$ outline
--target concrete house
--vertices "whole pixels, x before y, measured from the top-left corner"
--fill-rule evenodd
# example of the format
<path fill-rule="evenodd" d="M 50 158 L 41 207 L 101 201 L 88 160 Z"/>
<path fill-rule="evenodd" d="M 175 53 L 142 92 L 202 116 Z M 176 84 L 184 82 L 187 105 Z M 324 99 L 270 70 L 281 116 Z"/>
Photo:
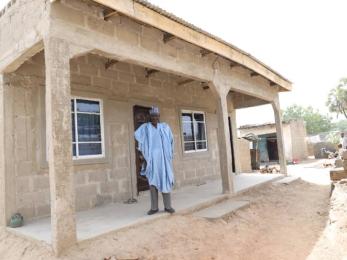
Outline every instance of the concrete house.
<path fill-rule="evenodd" d="M 156 105 L 161 109 L 161 120 L 168 123 L 174 132 L 175 142 L 174 170 L 176 178 L 176 188 L 209 180 L 221 179 L 223 193 L 234 193 L 234 173 L 240 173 L 240 157 L 237 144 L 235 109 L 266 104 L 272 104 L 276 120 L 277 144 L 282 173 L 286 173 L 279 99 L 279 92 L 291 90 L 291 82 L 249 54 L 226 42 L 142 0 L 62 0 L 58 1 L 26 0 L 12 0 L 0 13 L 0 226 L 6 227 L 12 214 L 19 212 L 28 220 L 50 215 L 53 248 L 57 253 L 76 242 L 76 212 L 113 202 L 122 202 L 148 189 L 146 181 L 137 174 L 139 168 L 133 135 L 135 129 L 147 120 L 149 107 Z"/>
<path fill-rule="evenodd" d="M 278 141 L 277 136 L 275 124 L 268 123 L 270 124 L 252 125 L 245 125 L 240 127 L 239 129 L 241 137 L 248 136 L 246 135 L 252 134 L 256 135 L 259 139 L 258 143 L 259 157 L 260 162 L 265 163 L 271 162 L 275 162 L 279 160 L 279 156 L 277 142 Z M 305 124 L 303 120 L 290 120 L 289 122 L 285 122 L 282 124 L 283 130 L 285 153 L 285 157 L 287 161 L 300 160 L 307 159 L 308 155 L 307 135 L 306 128 Z"/>

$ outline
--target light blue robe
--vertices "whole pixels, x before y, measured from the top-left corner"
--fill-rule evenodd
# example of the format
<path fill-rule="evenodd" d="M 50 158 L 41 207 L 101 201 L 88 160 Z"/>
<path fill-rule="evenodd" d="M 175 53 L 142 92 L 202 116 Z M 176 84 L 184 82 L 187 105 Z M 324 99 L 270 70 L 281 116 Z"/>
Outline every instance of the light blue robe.
<path fill-rule="evenodd" d="M 145 123 L 138 128 L 135 133 L 135 138 L 138 143 L 138 149 L 142 154 L 147 163 L 142 166 L 141 175 L 146 176 L 150 185 L 155 186 L 160 192 L 167 193 L 171 192 L 174 183 L 174 179 L 172 163 L 173 155 L 173 135 L 169 126 L 165 123 L 158 123 L 156 128 L 150 123 Z"/>

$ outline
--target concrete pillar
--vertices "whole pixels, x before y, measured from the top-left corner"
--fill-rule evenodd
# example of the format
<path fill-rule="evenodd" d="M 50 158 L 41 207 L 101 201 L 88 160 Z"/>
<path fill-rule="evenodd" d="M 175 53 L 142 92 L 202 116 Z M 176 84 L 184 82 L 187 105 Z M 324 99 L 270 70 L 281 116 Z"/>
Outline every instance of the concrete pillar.
<path fill-rule="evenodd" d="M 231 120 L 231 125 L 232 139 L 234 151 L 235 167 L 235 173 L 241 173 L 240 157 L 238 145 L 237 129 L 236 112 L 233 101 L 233 97 L 231 93 L 230 92 L 227 96 L 228 104 L 229 115 Z"/>
<path fill-rule="evenodd" d="M 7 222 L 6 213 L 6 181 L 5 160 L 5 130 L 4 99 L 5 101 L 4 94 L 5 84 L 4 79 L 4 75 L 0 75 L 0 193 L 0 227 L 6 227 Z"/>
<path fill-rule="evenodd" d="M 14 143 L 13 120 L 14 120 L 13 113 L 13 89 L 10 85 L 4 74 L 0 74 L 0 227 L 5 227 L 9 224 L 10 216 L 16 212 L 16 199 L 15 182 Z"/>
<path fill-rule="evenodd" d="M 272 103 L 272 105 L 274 112 L 276 128 L 277 141 L 278 151 L 279 160 L 280 166 L 280 170 L 282 174 L 287 175 L 287 170 L 285 153 L 284 140 L 282 122 L 281 110 L 280 108 L 279 97 L 277 96 Z"/>
<path fill-rule="evenodd" d="M 233 183 L 232 162 L 231 150 L 230 141 L 230 136 L 228 118 L 228 112 L 227 99 L 226 95 L 221 89 L 216 96 L 217 100 L 218 132 L 219 155 L 220 163 L 220 168 L 222 181 L 222 185 L 223 193 L 233 193 L 234 191 Z"/>
<path fill-rule="evenodd" d="M 76 235 L 75 202 L 75 194 L 73 180 L 72 145 L 71 112 L 70 68 L 69 57 L 69 45 L 63 40 L 55 38 L 48 38 L 44 40 L 45 54 L 46 78 L 46 137 L 48 148 L 48 153 L 47 157 L 49 166 L 50 194 L 51 194 L 51 219 L 52 245 L 56 254 L 60 254 L 61 251 L 75 244 L 77 240 Z"/>

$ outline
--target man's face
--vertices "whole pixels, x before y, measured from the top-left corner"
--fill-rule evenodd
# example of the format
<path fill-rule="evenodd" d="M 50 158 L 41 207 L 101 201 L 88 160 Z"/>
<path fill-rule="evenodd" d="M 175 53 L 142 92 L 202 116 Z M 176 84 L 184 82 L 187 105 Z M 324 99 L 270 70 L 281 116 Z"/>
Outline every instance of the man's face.
<path fill-rule="evenodd" d="M 150 114 L 150 119 L 151 123 L 155 126 L 158 124 L 160 117 L 160 115 L 158 114 L 152 114 L 151 116 Z"/>

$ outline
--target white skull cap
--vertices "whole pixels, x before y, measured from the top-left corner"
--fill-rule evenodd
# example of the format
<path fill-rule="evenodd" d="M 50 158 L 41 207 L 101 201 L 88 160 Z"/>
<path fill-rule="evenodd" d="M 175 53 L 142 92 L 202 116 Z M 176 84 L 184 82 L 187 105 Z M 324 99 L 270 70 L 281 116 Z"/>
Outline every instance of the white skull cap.
<path fill-rule="evenodd" d="M 159 115 L 159 108 L 154 106 L 153 105 L 149 112 L 151 116 L 152 115 Z"/>

